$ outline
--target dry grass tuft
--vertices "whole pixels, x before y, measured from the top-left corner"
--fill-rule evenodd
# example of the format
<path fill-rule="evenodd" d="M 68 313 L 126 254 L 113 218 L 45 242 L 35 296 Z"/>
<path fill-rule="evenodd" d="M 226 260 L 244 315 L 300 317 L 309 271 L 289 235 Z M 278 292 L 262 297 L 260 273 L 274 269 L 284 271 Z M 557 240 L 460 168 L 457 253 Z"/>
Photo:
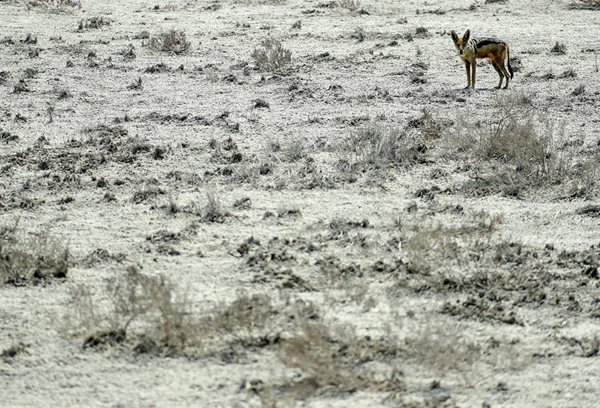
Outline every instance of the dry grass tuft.
<path fill-rule="evenodd" d="M 105 347 L 123 343 L 126 339 L 137 340 L 136 352 L 166 352 L 180 351 L 193 344 L 198 340 L 198 326 L 187 309 L 187 303 L 184 297 L 176 294 L 175 289 L 164 276 L 151 277 L 141 274 L 135 267 L 131 267 L 123 277 L 108 280 L 100 296 L 96 296 L 85 287 L 78 286 L 70 290 L 69 313 L 66 317 L 67 326 L 79 336 L 85 336 L 84 347 Z"/>
<path fill-rule="evenodd" d="M 231 216 L 230 212 L 224 209 L 220 199 L 211 191 L 208 191 L 206 194 L 207 200 L 206 205 L 198 210 L 197 213 L 201 217 L 201 221 L 205 222 L 218 223 L 224 223 L 227 217 Z"/>
<path fill-rule="evenodd" d="M 177 54 L 181 54 L 187 52 L 190 48 L 191 44 L 186 38 L 186 34 L 182 31 L 171 30 L 171 31 L 159 34 L 150 38 L 146 44 L 151 50 L 161 52 L 167 52 Z"/>
<path fill-rule="evenodd" d="M 476 264 L 488 250 L 491 238 L 498 226 L 503 221 L 499 215 L 490 215 L 485 212 L 473 214 L 472 221 L 458 225 L 446 225 L 426 226 L 416 225 L 412 231 L 408 233 L 402 246 L 405 256 L 406 271 L 410 274 L 419 274 L 428 275 L 438 268 L 446 268 L 453 264 L 465 269 L 472 264 Z"/>
<path fill-rule="evenodd" d="M 397 165 L 409 165 L 419 161 L 426 148 L 417 138 L 411 136 L 395 127 L 386 127 L 374 124 L 370 124 L 353 134 L 347 139 L 336 146 L 336 153 L 340 160 L 338 164 L 343 168 L 371 168 L 380 169 Z"/>
<path fill-rule="evenodd" d="M 98 29 L 106 25 L 110 25 L 110 21 L 106 20 L 102 17 L 93 17 L 88 19 L 80 20 L 78 27 L 78 31 L 83 31 L 87 29 Z"/>
<path fill-rule="evenodd" d="M 571 172 L 572 160 L 568 155 L 560 151 L 557 146 L 564 138 L 564 128 L 552 122 L 534 108 L 529 97 L 522 96 L 499 96 L 493 109 L 484 121 L 474 121 L 458 115 L 454 133 L 448 133 L 447 138 L 456 151 L 487 162 L 494 160 L 500 163 L 503 170 L 509 172 L 501 177 L 508 178 L 513 185 L 516 180 L 538 183 L 560 181 Z"/>
<path fill-rule="evenodd" d="M 278 313 L 277 309 L 273 306 L 271 298 L 267 295 L 255 295 L 239 294 L 237 298 L 231 304 L 225 305 L 221 305 L 208 312 L 202 319 L 202 328 L 206 333 L 227 334 L 233 335 L 237 340 L 247 344 L 251 343 L 253 339 L 265 337 L 270 330 L 269 324 Z"/>
<path fill-rule="evenodd" d="M 56 239 L 43 232 L 35 232 L 23 233 L 19 231 L 16 224 L 10 227 L 0 226 L 0 283 L 16 285 L 36 284 L 55 279 L 64 279 L 68 271 L 69 252 L 66 246 Z"/>
<path fill-rule="evenodd" d="M 355 392 L 361 390 L 404 390 L 404 385 L 401 372 L 397 370 L 390 370 L 387 376 L 377 375 L 376 370 L 372 370 L 368 363 L 377 360 L 384 360 L 389 364 L 401 351 L 398 346 L 385 340 L 374 340 L 369 337 L 360 338 L 350 329 L 337 325 L 329 326 L 320 321 L 315 322 L 301 321 L 295 334 L 283 343 L 278 354 L 279 359 L 288 366 L 299 369 L 303 375 L 300 380 L 285 386 L 291 391 L 309 394 L 319 390 L 335 390 L 339 392 Z"/>
<path fill-rule="evenodd" d="M 254 49 L 251 55 L 258 69 L 266 71 L 270 71 L 277 70 L 290 63 L 292 54 L 290 50 L 284 48 L 279 40 L 267 39 L 261 42 L 260 46 Z"/>

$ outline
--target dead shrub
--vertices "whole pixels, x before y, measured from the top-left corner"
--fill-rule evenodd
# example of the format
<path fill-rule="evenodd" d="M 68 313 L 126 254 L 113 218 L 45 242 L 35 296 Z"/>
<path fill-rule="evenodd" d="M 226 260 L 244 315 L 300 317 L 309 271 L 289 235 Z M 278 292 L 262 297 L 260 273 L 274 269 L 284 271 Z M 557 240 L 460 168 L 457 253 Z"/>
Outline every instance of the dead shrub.
<path fill-rule="evenodd" d="M 82 286 L 74 287 L 70 292 L 68 315 L 64 317 L 68 328 L 75 331 L 75 336 L 85 336 L 84 347 L 111 346 L 123 343 L 128 340 L 140 343 L 135 347 L 139 351 L 180 351 L 196 343 L 199 328 L 187 308 L 188 306 L 184 296 L 177 294 L 172 284 L 163 276 L 152 277 L 143 275 L 135 267 L 131 267 L 123 277 L 107 280 L 101 294 L 97 295 Z"/>
<path fill-rule="evenodd" d="M 363 338 L 357 336 L 351 328 L 336 325 L 328 326 L 321 321 L 311 322 L 303 320 L 299 323 L 297 332 L 290 338 L 285 340 L 278 354 L 279 359 L 286 365 L 300 370 L 303 375 L 300 380 L 286 385 L 282 388 L 296 391 L 300 390 L 307 394 L 311 393 L 319 389 L 332 389 L 343 392 L 354 392 L 360 390 L 372 389 L 393 391 L 405 389 L 401 372 L 394 369 L 392 359 L 398 355 L 401 351 L 398 345 L 383 339 L 378 340 L 372 339 L 368 336 Z M 390 365 L 392 369 L 385 375 L 378 373 L 367 363 L 380 360 Z"/>
<path fill-rule="evenodd" d="M 213 192 L 210 191 L 206 193 L 207 202 L 205 206 L 203 207 L 197 212 L 203 222 L 212 222 L 223 223 L 227 217 L 231 215 L 229 211 L 225 210 L 220 200 Z"/>
<path fill-rule="evenodd" d="M 66 13 L 73 12 L 76 10 L 81 9 L 82 5 L 81 1 L 77 0 L 26 0 L 24 3 L 28 11 L 34 10 L 38 10 L 47 12 L 62 13 Z"/>
<path fill-rule="evenodd" d="M 250 296 L 242 292 L 232 303 L 220 305 L 207 313 L 201 320 L 201 325 L 205 334 L 227 334 L 231 335 L 238 341 L 248 344 L 254 339 L 265 337 L 272 333 L 272 329 L 269 325 L 278 312 L 272 303 L 270 296 L 257 294 Z"/>
<path fill-rule="evenodd" d="M 443 125 L 439 121 L 435 119 L 431 113 L 427 110 L 423 109 L 423 113 L 420 118 L 409 121 L 408 126 L 410 128 L 416 128 L 420 130 L 421 134 L 426 141 L 438 139 L 442 136 Z"/>
<path fill-rule="evenodd" d="M 69 252 L 66 246 L 57 239 L 52 237 L 45 232 L 19 232 L 16 222 L 12 227 L 0 226 L 0 283 L 16 285 L 35 284 L 55 279 L 64 279 L 68 271 Z"/>
<path fill-rule="evenodd" d="M 171 31 L 159 34 L 150 38 L 147 43 L 147 45 L 151 50 L 159 52 L 168 52 L 176 54 L 181 54 L 187 52 L 190 48 L 190 42 L 186 40 L 186 34 L 182 31 L 171 30 Z"/>
<path fill-rule="evenodd" d="M 470 371 L 474 363 L 478 361 L 481 357 L 482 352 L 478 346 L 464 338 L 460 329 L 451 325 L 439 324 L 431 322 L 428 325 L 420 327 L 410 333 L 406 339 L 406 343 L 407 355 L 416 359 L 419 365 L 431 368 L 439 375 L 443 375 L 449 371 L 458 370 Z"/>
<path fill-rule="evenodd" d="M 416 225 L 406 236 L 401 246 L 404 253 L 403 261 L 406 273 L 413 274 L 429 275 L 438 268 L 447 268 L 451 265 L 460 267 L 461 270 L 468 270 L 468 266 L 476 266 L 485 255 L 488 251 L 491 238 L 498 225 L 502 223 L 502 218 L 497 215 L 491 215 L 485 212 L 472 214 L 471 221 L 457 225 L 445 225 L 441 224 L 426 226 Z"/>
<path fill-rule="evenodd" d="M 284 48 L 279 40 L 270 39 L 266 39 L 261 42 L 260 46 L 254 49 L 251 55 L 258 69 L 266 71 L 270 71 L 277 70 L 290 63 L 292 54 L 290 50 Z"/>
<path fill-rule="evenodd" d="M 557 150 L 556 144 L 564 138 L 564 132 L 563 127 L 556 125 L 535 110 L 526 96 L 519 97 L 503 96 L 498 98 L 492 111 L 484 121 L 472 121 L 461 116 L 457 117 L 457 123 L 454 133 L 449 134 L 448 138 L 459 151 L 470 153 L 481 159 L 488 160 L 493 159 L 512 166 L 517 177 L 538 181 L 549 180 L 566 172 L 569 165 L 569 158 Z"/>

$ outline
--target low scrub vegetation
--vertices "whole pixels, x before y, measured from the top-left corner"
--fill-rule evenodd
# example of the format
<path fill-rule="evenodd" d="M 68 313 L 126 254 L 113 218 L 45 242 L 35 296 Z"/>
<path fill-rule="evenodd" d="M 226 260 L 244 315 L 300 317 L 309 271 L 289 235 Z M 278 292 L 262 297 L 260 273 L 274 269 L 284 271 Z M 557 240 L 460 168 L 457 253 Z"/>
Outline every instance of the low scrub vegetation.
<path fill-rule="evenodd" d="M 66 246 L 56 239 L 44 232 L 25 232 L 18 229 L 18 222 L 13 226 L 0 226 L 0 283 L 16 285 L 36 284 L 46 281 L 66 278 L 69 267 L 69 252 Z"/>
<path fill-rule="evenodd" d="M 266 39 L 261 42 L 260 46 L 254 49 L 251 56 L 258 69 L 266 71 L 270 71 L 277 70 L 290 63 L 292 59 L 292 55 L 291 51 L 283 47 L 280 41 L 272 39 Z"/>
<path fill-rule="evenodd" d="M 85 338 L 84 347 L 105 347 L 123 343 L 127 340 L 136 342 L 135 350 L 139 352 L 171 352 L 184 349 L 195 342 L 198 328 L 187 309 L 188 305 L 184 298 L 177 294 L 170 282 L 163 276 L 152 277 L 144 275 L 135 267 L 130 267 L 126 274 L 119 278 L 107 280 L 101 294 L 96 294 L 83 286 L 74 287 L 70 292 L 69 313 L 66 317 L 66 325 L 77 337 L 81 336 Z"/>
<path fill-rule="evenodd" d="M 578 180 L 583 181 L 589 179 L 582 171 L 595 171 L 594 158 L 585 156 L 576 158 L 578 152 L 567 142 L 563 126 L 550 120 L 533 105 L 530 96 L 499 96 L 492 110 L 483 120 L 474 119 L 458 116 L 455 127 L 445 133 L 445 138 L 450 144 L 446 152 L 453 152 L 455 159 L 467 158 L 472 164 L 484 166 L 477 179 L 465 186 L 467 190 L 474 188 L 482 192 L 502 189 L 506 195 L 518 196 L 523 186 L 537 186 L 562 185 Z M 590 193 L 593 186 L 587 184 L 586 189 Z M 492 173 L 486 174 L 489 169 Z"/>
<path fill-rule="evenodd" d="M 185 32 L 181 31 L 171 30 L 172 31 L 165 32 L 152 37 L 148 40 L 147 45 L 152 51 L 165 52 L 177 54 L 181 54 L 186 52 L 190 49 L 191 43 L 187 41 Z"/>
<path fill-rule="evenodd" d="M 375 124 L 370 124 L 355 132 L 347 139 L 339 144 L 336 149 L 336 153 L 340 160 L 338 164 L 342 168 L 354 169 L 359 168 L 367 169 L 371 168 L 380 169 L 392 166 L 413 164 L 419 161 L 426 149 L 425 145 L 420 142 L 419 137 L 412 136 L 396 127 L 388 127 Z"/>
<path fill-rule="evenodd" d="M 24 3 L 28 11 L 33 10 L 37 10 L 60 13 L 71 12 L 81 9 L 82 3 L 78 0 L 28 0 L 24 2 Z"/>

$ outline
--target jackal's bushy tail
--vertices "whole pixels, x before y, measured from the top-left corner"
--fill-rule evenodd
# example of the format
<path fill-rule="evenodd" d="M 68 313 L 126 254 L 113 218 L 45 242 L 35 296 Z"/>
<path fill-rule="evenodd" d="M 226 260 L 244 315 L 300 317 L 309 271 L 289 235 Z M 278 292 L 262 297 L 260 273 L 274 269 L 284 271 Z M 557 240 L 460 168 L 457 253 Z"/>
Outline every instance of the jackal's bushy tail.
<path fill-rule="evenodd" d="M 511 78 L 511 80 L 514 76 L 514 74 L 510 64 L 510 55 L 509 48 L 507 45 L 507 63 L 508 71 L 510 72 Z"/>

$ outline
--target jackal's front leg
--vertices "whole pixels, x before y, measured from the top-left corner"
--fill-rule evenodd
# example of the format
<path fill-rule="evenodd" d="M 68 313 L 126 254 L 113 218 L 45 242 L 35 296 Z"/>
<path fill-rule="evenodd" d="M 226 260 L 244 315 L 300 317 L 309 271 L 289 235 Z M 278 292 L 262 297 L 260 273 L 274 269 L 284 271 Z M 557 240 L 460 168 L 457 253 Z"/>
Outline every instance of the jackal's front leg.
<path fill-rule="evenodd" d="M 472 77 L 471 82 L 473 89 L 475 89 L 476 75 L 476 61 L 473 61 L 472 64 Z"/>
<path fill-rule="evenodd" d="M 465 89 L 469 89 L 471 85 L 471 74 L 470 70 L 471 64 L 469 61 L 464 61 L 464 64 L 466 69 L 467 81 L 467 85 Z"/>

